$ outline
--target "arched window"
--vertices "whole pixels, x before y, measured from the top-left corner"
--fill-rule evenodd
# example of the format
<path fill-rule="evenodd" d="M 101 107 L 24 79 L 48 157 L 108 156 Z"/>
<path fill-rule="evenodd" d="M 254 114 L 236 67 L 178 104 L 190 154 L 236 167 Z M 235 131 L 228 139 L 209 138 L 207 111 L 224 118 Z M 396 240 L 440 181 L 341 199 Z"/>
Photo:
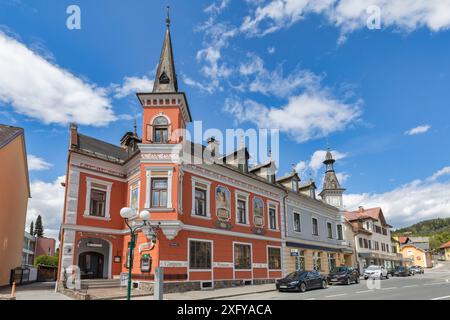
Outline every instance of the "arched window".
<path fill-rule="evenodd" d="M 157 143 L 167 143 L 168 141 L 168 129 L 169 123 L 166 117 L 160 116 L 156 118 L 155 118 L 153 122 L 154 138 L 154 142 Z"/>

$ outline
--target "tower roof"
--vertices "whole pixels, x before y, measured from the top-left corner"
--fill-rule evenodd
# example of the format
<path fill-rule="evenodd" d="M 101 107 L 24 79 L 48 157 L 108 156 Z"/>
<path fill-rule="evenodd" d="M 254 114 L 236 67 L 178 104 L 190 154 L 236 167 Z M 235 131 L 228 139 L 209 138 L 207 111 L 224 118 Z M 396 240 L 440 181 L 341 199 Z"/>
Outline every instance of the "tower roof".
<path fill-rule="evenodd" d="M 170 24 L 169 7 L 167 7 L 166 30 L 165 37 L 157 70 L 154 83 L 153 92 L 156 93 L 164 92 L 173 93 L 178 92 L 178 86 L 173 55 L 173 51 L 172 47 L 170 29 Z"/>
<path fill-rule="evenodd" d="M 326 190 L 340 190 L 342 191 L 346 189 L 341 188 L 341 187 L 335 172 L 334 167 L 335 160 L 334 160 L 331 152 L 329 148 L 326 153 L 325 159 L 323 163 L 325 164 L 326 168 L 326 170 L 323 185 L 323 190 L 322 192 Z"/>

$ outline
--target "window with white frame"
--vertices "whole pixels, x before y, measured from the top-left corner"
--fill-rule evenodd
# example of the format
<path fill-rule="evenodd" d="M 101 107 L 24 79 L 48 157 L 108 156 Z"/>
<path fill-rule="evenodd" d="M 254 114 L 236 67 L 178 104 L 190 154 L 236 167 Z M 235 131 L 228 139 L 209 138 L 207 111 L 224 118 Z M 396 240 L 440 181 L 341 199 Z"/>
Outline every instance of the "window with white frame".
<path fill-rule="evenodd" d="M 85 217 L 100 218 L 110 219 L 110 207 L 111 189 L 113 183 L 88 177 L 86 179 L 87 190 L 86 191 L 86 205 L 84 215 Z"/>
<path fill-rule="evenodd" d="M 236 223 L 239 224 L 248 225 L 249 223 L 249 214 L 248 203 L 249 195 L 246 193 L 240 191 L 236 191 L 235 197 L 236 201 L 235 205 L 236 209 L 235 211 L 236 213 Z"/>
<path fill-rule="evenodd" d="M 321 253 L 319 252 L 313 252 L 313 269 L 316 271 L 320 271 L 321 269 Z"/>
<path fill-rule="evenodd" d="M 192 216 L 196 217 L 200 217 L 209 218 L 210 216 L 210 181 L 203 180 L 193 177 L 192 180 Z"/>
<path fill-rule="evenodd" d="M 316 236 L 320 235 L 319 234 L 318 223 L 318 219 L 316 218 L 312 218 L 312 234 Z"/>
<path fill-rule="evenodd" d="M 208 241 L 194 240 L 189 240 L 189 269 L 206 270 L 211 269 L 212 263 L 212 242 Z"/>
<path fill-rule="evenodd" d="M 335 254 L 331 253 L 328 253 L 328 261 L 329 271 L 331 272 L 336 266 L 336 258 Z"/>
<path fill-rule="evenodd" d="M 338 224 L 337 227 L 337 236 L 338 240 L 343 240 L 343 226 L 340 224 Z"/>
<path fill-rule="evenodd" d="M 278 229 L 277 218 L 277 208 L 275 205 L 271 204 L 270 203 L 268 208 L 269 222 L 269 228 L 273 230 L 277 230 Z"/>
<path fill-rule="evenodd" d="M 248 270 L 252 269 L 252 259 L 251 246 L 247 244 L 241 244 L 235 243 L 234 246 L 234 266 L 236 270 Z"/>
<path fill-rule="evenodd" d="M 167 189 L 168 187 L 167 178 L 158 177 L 153 179 L 152 180 L 151 202 L 151 208 L 167 208 Z"/>
<path fill-rule="evenodd" d="M 299 213 L 294 212 L 293 214 L 294 226 L 294 231 L 297 232 L 301 232 L 301 217 Z"/>
<path fill-rule="evenodd" d="M 146 177 L 146 196 L 145 207 L 151 210 L 172 209 L 172 185 L 173 169 L 165 167 L 153 167 L 151 168 L 147 168 Z"/>
<path fill-rule="evenodd" d="M 333 238 L 332 225 L 332 223 L 328 222 L 327 223 L 327 230 L 328 238 L 331 239 Z"/>
<path fill-rule="evenodd" d="M 277 247 L 268 247 L 268 265 L 270 270 L 280 270 L 281 268 L 281 248 Z"/>

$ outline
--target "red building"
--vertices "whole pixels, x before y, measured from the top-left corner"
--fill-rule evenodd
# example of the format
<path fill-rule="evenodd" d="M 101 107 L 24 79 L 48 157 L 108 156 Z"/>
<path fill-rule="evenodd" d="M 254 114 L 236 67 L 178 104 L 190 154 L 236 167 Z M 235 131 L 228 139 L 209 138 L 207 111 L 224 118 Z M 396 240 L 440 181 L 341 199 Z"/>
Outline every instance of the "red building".
<path fill-rule="evenodd" d="M 166 288 L 199 289 L 209 287 L 219 287 L 239 284 L 268 282 L 282 276 L 282 232 L 284 222 L 280 213 L 285 192 L 275 181 L 274 176 L 259 170 L 248 171 L 248 151 L 244 148 L 223 157 L 214 154 L 216 143 L 214 139 L 210 139 L 208 146 L 196 145 L 184 139 L 179 133 L 192 120 L 186 95 L 178 90 L 168 19 L 166 33 L 153 90 L 148 93 L 136 93 L 143 110 L 142 134 L 131 132 L 124 134 L 119 147 L 79 133 L 76 125 L 71 125 L 63 222 L 61 236 L 61 272 L 73 264 L 79 267 L 83 278 L 113 278 L 126 271 L 127 247 L 130 239 L 128 230 L 119 214 L 121 208 L 130 207 L 138 211 L 149 210 L 153 224 L 160 224 L 156 245 L 151 249 L 150 239 L 142 231 L 138 235 L 134 258 L 133 281 L 139 283 L 141 288 L 152 287 L 155 267 L 164 267 Z M 211 164 L 188 161 L 193 159 L 202 160 L 204 152 L 215 155 L 215 163 Z M 148 271 L 140 262 L 151 259 L 151 267 Z"/>

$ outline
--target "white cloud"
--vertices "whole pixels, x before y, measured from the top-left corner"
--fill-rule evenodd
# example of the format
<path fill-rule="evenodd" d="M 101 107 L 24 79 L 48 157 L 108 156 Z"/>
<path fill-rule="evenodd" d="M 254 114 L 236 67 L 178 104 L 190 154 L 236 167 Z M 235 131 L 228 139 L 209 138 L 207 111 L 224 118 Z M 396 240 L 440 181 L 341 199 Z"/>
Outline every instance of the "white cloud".
<path fill-rule="evenodd" d="M 107 96 L 107 90 L 88 83 L 77 77 L 71 73 L 48 61 L 28 48 L 24 44 L 0 31 L 0 103 L 10 104 L 17 113 L 39 120 L 46 124 L 54 123 L 59 124 L 65 124 L 73 122 L 83 125 L 103 126 L 117 119 L 111 107 L 110 100 Z"/>
<path fill-rule="evenodd" d="M 225 102 L 224 111 L 234 116 L 237 123 L 246 122 L 250 122 L 261 128 L 269 128 L 278 129 L 289 134 L 291 138 L 298 142 L 303 142 L 324 137 L 334 132 L 343 130 L 359 119 L 360 113 L 359 103 L 353 104 L 347 104 L 337 100 L 324 91 L 318 91 L 314 92 L 306 92 L 296 96 L 291 97 L 286 105 L 279 107 L 270 108 L 249 99 L 242 102 L 235 99 L 227 99 Z"/>
<path fill-rule="evenodd" d="M 39 171 L 46 170 L 50 169 L 53 165 L 43 159 L 31 154 L 30 153 L 27 157 L 28 167 L 30 171 Z"/>
<path fill-rule="evenodd" d="M 181 74 L 182 79 L 183 83 L 189 86 L 200 89 L 202 91 L 204 91 L 210 93 L 210 94 L 214 92 L 215 88 L 215 87 L 211 85 L 207 85 L 193 79 L 183 74 Z"/>
<path fill-rule="evenodd" d="M 425 180 L 416 180 L 390 191 L 383 193 L 344 194 L 344 203 L 349 210 L 356 210 L 358 206 L 371 207 L 381 207 L 387 218 L 389 223 L 396 227 L 401 227 L 413 224 L 422 220 L 442 217 L 450 217 L 450 180 L 440 182 L 432 181 L 434 176 L 443 176 L 439 172 L 450 172 L 450 167 L 446 167 Z"/>
<path fill-rule="evenodd" d="M 435 181 L 439 178 L 446 175 L 450 175 L 450 166 L 447 166 L 440 170 L 430 177 L 427 179 L 430 181 Z"/>
<path fill-rule="evenodd" d="M 153 90 L 154 80 L 149 79 L 146 75 L 140 78 L 138 77 L 124 77 L 122 86 L 116 86 L 114 89 L 114 98 L 121 99 L 137 92 L 150 92 Z"/>
<path fill-rule="evenodd" d="M 264 61 L 257 55 L 250 53 L 247 55 L 248 61 L 240 64 L 239 71 L 240 74 L 248 78 L 248 80 L 243 82 L 248 84 L 247 87 L 250 92 L 258 92 L 267 95 L 271 95 L 279 97 L 287 97 L 300 88 L 318 88 L 320 84 L 321 77 L 320 77 L 309 71 L 296 68 L 289 74 L 285 75 L 283 71 L 282 65 L 279 65 L 272 71 L 267 70 L 264 65 Z"/>
<path fill-rule="evenodd" d="M 255 5 L 251 14 L 244 18 L 240 30 L 254 36 L 262 36 L 290 26 L 311 14 L 319 14 L 324 16 L 329 23 L 341 29 L 341 33 L 345 34 L 358 29 L 366 28 L 368 19 L 372 13 L 367 11 L 368 6 L 378 6 L 381 11 L 382 27 L 392 27 L 406 31 L 412 31 L 421 27 L 425 27 L 435 32 L 448 29 L 450 25 L 450 2 L 446 0 L 276 0 L 272 1 L 258 1 Z"/>
<path fill-rule="evenodd" d="M 415 135 L 425 133 L 432 127 L 429 125 L 420 125 L 405 132 L 406 135 Z"/>
<path fill-rule="evenodd" d="M 229 0 L 220 0 L 215 2 L 214 2 L 210 5 L 204 9 L 204 11 L 205 13 L 218 15 L 219 14 L 228 6 L 229 2 Z"/>
<path fill-rule="evenodd" d="M 32 181 L 30 185 L 32 198 L 29 200 L 27 214 L 26 230 L 28 231 L 31 221 L 35 221 L 38 215 L 41 215 L 43 222 L 45 236 L 52 237 L 57 239 L 63 214 L 64 194 L 65 189 L 60 184 L 65 181 L 65 176 L 61 176 L 52 182 L 46 182 L 38 180 Z"/>
<path fill-rule="evenodd" d="M 272 46 L 273 47 L 269 47 L 268 46 L 267 51 L 269 54 L 274 54 L 276 52 L 276 48 Z"/>

